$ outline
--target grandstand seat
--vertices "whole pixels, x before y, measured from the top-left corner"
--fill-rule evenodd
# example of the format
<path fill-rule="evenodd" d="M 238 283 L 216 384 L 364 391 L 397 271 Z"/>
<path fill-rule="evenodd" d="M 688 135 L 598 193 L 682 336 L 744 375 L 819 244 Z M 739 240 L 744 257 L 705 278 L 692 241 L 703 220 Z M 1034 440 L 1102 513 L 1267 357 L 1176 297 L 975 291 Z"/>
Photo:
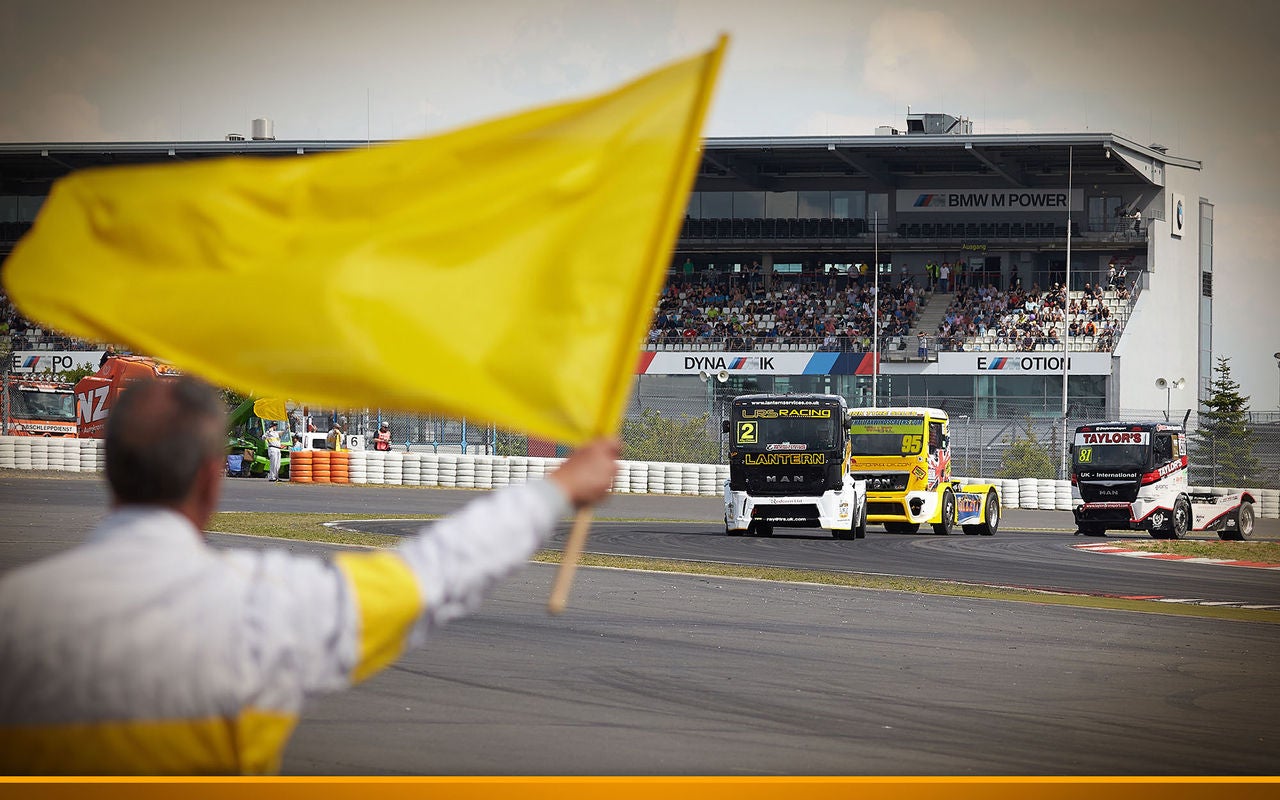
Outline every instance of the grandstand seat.
<path fill-rule="evenodd" d="M 856 236 L 860 236 L 867 232 L 868 229 L 867 222 L 864 218 L 856 218 L 852 220 L 852 235 Z"/>
<path fill-rule="evenodd" d="M 905 238 L 908 234 L 907 235 L 908 225 L 905 223 L 900 223 L 898 227 L 898 232 L 899 236 Z"/>
<path fill-rule="evenodd" d="M 1042 222 L 1040 225 L 1040 236 L 1044 238 L 1053 238 L 1055 235 L 1055 226 L 1053 222 Z"/>
<path fill-rule="evenodd" d="M 935 236 L 935 227 L 933 223 L 921 223 L 921 235 L 927 238 L 931 238 Z"/>
<path fill-rule="evenodd" d="M 1009 222 L 1001 222 L 997 226 L 996 236 L 1000 238 L 1010 238 L 1011 226 Z"/>
<path fill-rule="evenodd" d="M 1019 222 L 1011 223 L 1010 230 L 1011 236 L 1014 238 L 1023 238 L 1025 235 L 1023 224 Z"/>
<path fill-rule="evenodd" d="M 912 223 L 907 226 L 907 234 L 908 238 L 918 238 L 920 235 L 920 225 L 917 223 Z"/>
<path fill-rule="evenodd" d="M 730 231 L 732 238 L 739 239 L 746 238 L 747 232 L 747 224 L 745 219 L 739 218 L 732 219 Z"/>
<path fill-rule="evenodd" d="M 819 236 L 826 238 L 830 238 L 834 236 L 834 221 L 829 218 L 819 219 Z"/>
<path fill-rule="evenodd" d="M 979 232 L 978 234 L 980 238 L 988 239 L 994 237 L 994 226 L 990 223 L 984 222 L 979 224 Z"/>
<path fill-rule="evenodd" d="M 964 235 L 967 237 L 974 238 L 979 236 L 979 227 L 977 223 L 965 223 L 965 231 Z"/>

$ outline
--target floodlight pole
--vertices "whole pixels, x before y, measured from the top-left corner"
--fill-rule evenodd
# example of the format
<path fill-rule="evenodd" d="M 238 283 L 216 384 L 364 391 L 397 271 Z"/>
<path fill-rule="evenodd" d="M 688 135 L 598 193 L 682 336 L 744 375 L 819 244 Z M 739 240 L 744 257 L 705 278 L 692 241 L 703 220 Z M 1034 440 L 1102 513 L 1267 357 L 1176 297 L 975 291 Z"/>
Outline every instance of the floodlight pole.
<path fill-rule="evenodd" d="M 878 408 L 878 383 L 879 361 L 878 336 L 879 322 L 879 299 L 878 284 L 879 272 L 878 237 L 878 212 L 873 213 L 874 245 L 873 271 L 874 269 L 873 324 L 873 408 Z"/>
<path fill-rule="evenodd" d="M 1069 146 L 1068 151 L 1069 157 L 1067 193 L 1066 262 L 1064 294 L 1063 300 L 1062 353 L 1062 445 L 1061 474 L 1064 478 L 1069 477 L 1068 467 L 1069 449 L 1068 414 L 1069 338 L 1067 330 L 1067 313 L 1069 308 L 1071 267 L 1073 148 Z"/>

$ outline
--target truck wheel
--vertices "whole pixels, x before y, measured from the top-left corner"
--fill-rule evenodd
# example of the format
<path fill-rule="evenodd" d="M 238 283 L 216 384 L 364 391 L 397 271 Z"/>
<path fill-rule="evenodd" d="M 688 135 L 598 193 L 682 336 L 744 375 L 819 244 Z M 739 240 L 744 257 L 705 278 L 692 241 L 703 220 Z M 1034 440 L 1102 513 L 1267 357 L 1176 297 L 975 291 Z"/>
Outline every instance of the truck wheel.
<path fill-rule="evenodd" d="M 1179 540 L 1186 538 L 1192 527 L 1192 511 L 1189 501 L 1184 497 L 1178 497 L 1174 504 L 1172 519 L 1168 533 L 1168 538 Z"/>
<path fill-rule="evenodd" d="M 1218 532 L 1219 538 L 1223 540 L 1230 540 L 1239 541 L 1252 539 L 1254 529 L 1254 514 L 1252 503 L 1248 501 L 1242 501 L 1236 512 L 1236 525 L 1234 530 L 1225 529 Z"/>
<path fill-rule="evenodd" d="M 735 529 L 729 528 L 726 524 L 725 534 L 728 536 L 743 536 L 747 532 L 742 529 Z"/>
<path fill-rule="evenodd" d="M 918 532 L 919 528 L 919 523 L 887 522 L 884 525 L 886 532 L 893 534 L 914 534 Z"/>
<path fill-rule="evenodd" d="M 994 491 L 989 491 L 985 502 L 984 517 L 984 523 L 976 525 L 963 525 L 963 530 L 966 535 L 977 535 L 990 536 L 995 534 L 998 528 L 1000 519 L 999 500 Z"/>
<path fill-rule="evenodd" d="M 942 496 L 940 522 L 932 525 L 934 534 L 943 536 L 951 534 L 956 516 L 956 502 L 954 492 L 949 488 L 944 491 Z"/>
<path fill-rule="evenodd" d="M 856 538 L 856 531 L 851 528 L 850 530 L 834 529 L 832 531 L 834 538 L 840 540 L 852 540 Z"/>
<path fill-rule="evenodd" d="M 860 539 L 866 538 L 867 530 L 867 512 L 865 506 L 854 529 L 855 534 L 855 538 Z"/>
<path fill-rule="evenodd" d="M 1093 537 L 1098 537 L 1105 536 L 1106 529 L 1100 526 L 1093 524 L 1078 524 L 1078 533 L 1081 535 Z"/>

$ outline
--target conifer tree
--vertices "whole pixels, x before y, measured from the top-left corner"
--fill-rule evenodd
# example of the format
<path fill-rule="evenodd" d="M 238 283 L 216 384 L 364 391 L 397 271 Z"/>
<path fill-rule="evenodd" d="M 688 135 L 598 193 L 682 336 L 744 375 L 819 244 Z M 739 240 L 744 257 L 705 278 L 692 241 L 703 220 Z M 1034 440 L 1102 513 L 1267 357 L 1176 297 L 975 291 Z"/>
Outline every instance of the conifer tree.
<path fill-rule="evenodd" d="M 1257 484 L 1261 477 L 1261 463 L 1252 453 L 1252 431 L 1247 427 L 1249 397 L 1240 394 L 1240 386 L 1231 376 L 1230 358 L 1220 356 L 1214 368 L 1215 375 L 1209 387 L 1209 394 L 1203 402 L 1197 429 L 1189 434 L 1194 481 L 1227 487 L 1249 487 Z"/>

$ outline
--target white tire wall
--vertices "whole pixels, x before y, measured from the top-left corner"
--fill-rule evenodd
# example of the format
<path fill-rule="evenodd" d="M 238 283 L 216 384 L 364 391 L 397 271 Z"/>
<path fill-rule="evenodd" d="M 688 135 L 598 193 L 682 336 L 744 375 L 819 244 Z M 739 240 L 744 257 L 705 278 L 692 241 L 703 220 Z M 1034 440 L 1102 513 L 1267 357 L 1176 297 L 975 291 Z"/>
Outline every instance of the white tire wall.
<path fill-rule="evenodd" d="M 349 482 L 352 484 L 363 485 L 368 483 L 368 464 L 369 456 L 367 451 L 359 450 L 352 450 L 349 455 L 348 466 Z"/>

